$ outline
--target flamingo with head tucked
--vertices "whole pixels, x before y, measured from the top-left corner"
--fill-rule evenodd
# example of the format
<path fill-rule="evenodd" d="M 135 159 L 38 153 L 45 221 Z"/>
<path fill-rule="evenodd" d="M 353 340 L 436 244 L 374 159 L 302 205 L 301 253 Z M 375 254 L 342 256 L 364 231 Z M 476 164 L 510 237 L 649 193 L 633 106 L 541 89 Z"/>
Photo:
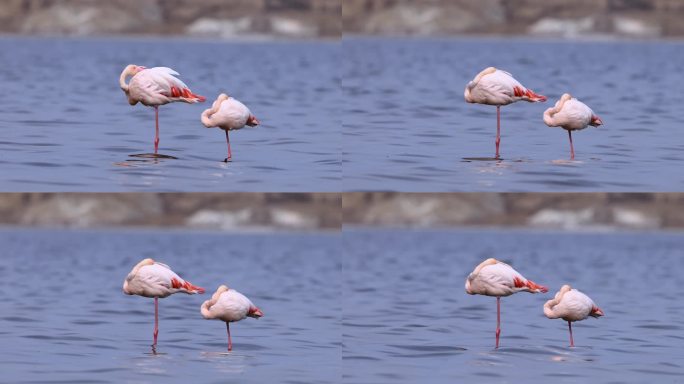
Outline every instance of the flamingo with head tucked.
<path fill-rule="evenodd" d="M 131 64 L 126 67 L 122 72 L 120 76 L 120 86 L 127 96 L 130 105 L 134 105 L 139 102 L 146 106 L 151 106 L 155 108 L 155 125 L 156 123 L 154 148 L 157 155 L 159 142 L 159 106 L 174 102 L 196 103 L 206 101 L 205 97 L 193 93 L 184 82 L 177 78 L 179 74 L 171 68 L 163 67 L 148 68 Z M 127 77 L 131 77 L 130 81 L 126 83 Z"/>
<path fill-rule="evenodd" d="M 500 298 L 511 295 L 518 292 L 542 293 L 546 293 L 548 289 L 527 279 L 509 265 L 493 258 L 489 258 L 478 265 L 475 269 L 467 278 L 465 285 L 465 289 L 467 293 L 472 295 L 477 294 L 489 296 L 493 296 L 497 298 L 497 313 L 496 348 L 499 348 L 500 324 Z"/>
<path fill-rule="evenodd" d="M 201 115 L 201 122 L 208 128 L 217 127 L 225 131 L 228 149 L 227 157 L 223 162 L 228 162 L 232 160 L 232 155 L 229 137 L 229 131 L 241 129 L 246 126 L 254 127 L 260 124 L 258 120 L 245 105 L 236 99 L 222 93 L 213 104 L 212 107 L 204 111 Z"/>
<path fill-rule="evenodd" d="M 124 293 L 130 295 L 138 295 L 155 299 L 155 324 L 153 336 L 154 340 L 152 345 L 153 349 L 156 348 L 158 332 L 158 299 L 167 297 L 172 294 L 181 292 L 188 294 L 203 294 L 205 290 L 182 279 L 165 264 L 147 258 L 139 262 L 126 277 L 123 286 Z"/>
<path fill-rule="evenodd" d="M 201 306 L 200 311 L 202 316 L 206 319 L 218 319 L 226 322 L 228 341 L 228 351 L 232 351 L 232 342 L 229 324 L 235 322 L 245 319 L 247 317 L 252 317 L 257 319 L 263 316 L 262 311 L 257 307 L 246 297 L 234 289 L 229 289 L 226 285 L 221 285 L 213 295 L 211 299 L 204 302 Z"/>
<path fill-rule="evenodd" d="M 548 301 L 544 304 L 543 309 L 545 316 L 550 319 L 554 319 L 561 318 L 568 322 L 570 338 L 570 346 L 574 348 L 574 343 L 571 322 L 584 320 L 590 316 L 597 318 L 604 315 L 603 311 L 585 294 L 573 288 L 569 285 L 564 285 L 556 294 L 554 299 Z"/>
<path fill-rule="evenodd" d="M 574 98 L 570 94 L 566 93 L 556 102 L 555 106 L 546 110 L 543 115 L 543 121 L 550 127 L 560 127 L 567 130 L 569 136 L 571 152 L 571 159 L 574 160 L 575 156 L 572 138 L 572 131 L 584 129 L 590 125 L 596 127 L 603 124 L 602 120 L 585 104 Z"/>
<path fill-rule="evenodd" d="M 470 82 L 466 86 L 464 94 L 465 100 L 469 103 L 474 103 L 490 105 L 495 105 L 497 108 L 497 121 L 496 150 L 496 159 L 500 158 L 499 150 L 500 142 L 500 107 L 519 101 L 538 102 L 545 102 L 547 98 L 525 87 L 519 82 L 508 72 L 493 67 L 489 67 L 481 72 Z"/>

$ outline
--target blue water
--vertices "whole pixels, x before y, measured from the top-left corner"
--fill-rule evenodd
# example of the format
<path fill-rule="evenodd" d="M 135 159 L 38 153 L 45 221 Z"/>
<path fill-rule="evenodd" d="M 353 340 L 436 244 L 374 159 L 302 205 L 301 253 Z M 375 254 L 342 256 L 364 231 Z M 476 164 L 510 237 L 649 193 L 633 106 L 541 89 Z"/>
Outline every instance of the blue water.
<path fill-rule="evenodd" d="M 341 187 L 341 145 L 339 104 L 342 100 L 339 71 L 331 70 L 340 60 L 339 44 L 331 42 L 218 42 L 165 39 L 68 39 L 0 38 L 0 85 L 3 90 L 0 100 L 0 183 L 3 191 L 293 191 L 339 191 Z M 150 159 L 130 156 L 154 152 L 154 109 L 139 105 L 130 107 L 118 83 L 120 72 L 129 63 L 148 66 L 168 66 L 174 68 L 194 92 L 208 97 L 208 102 L 194 105 L 175 103 L 160 107 L 160 154 L 178 158 Z M 233 163 L 222 163 L 227 151 L 224 131 L 205 128 L 199 121 L 200 115 L 223 91 L 247 104 L 264 125 L 253 129 L 245 129 L 231 134 Z"/>
<path fill-rule="evenodd" d="M 457 191 L 675 191 L 684 189 L 684 173 L 676 171 L 684 167 L 684 119 L 678 106 L 684 87 L 681 65 L 684 60 L 684 44 L 680 42 L 582 42 L 485 39 L 373 39 L 345 38 L 342 46 L 345 56 L 342 67 L 343 89 L 344 190 L 387 190 L 424 192 Z M 487 66 L 495 66 L 509 71 L 526 86 L 549 97 L 549 102 L 534 104 L 519 102 L 502 108 L 501 161 L 484 161 L 476 158 L 493 157 L 495 151 L 496 107 L 465 103 L 463 95 L 465 85 Z M 549 128 L 542 122 L 542 114 L 567 91 L 586 103 L 603 119 L 604 127 L 586 129 L 573 135 L 577 160 L 571 163 L 567 133 L 559 128 Z"/>
<path fill-rule="evenodd" d="M 0 305 L 0 369 L 2 382 L 23 383 L 150 383 L 223 383 L 228 382 L 255 383 L 339 383 L 341 361 L 340 304 L 341 279 L 338 234 L 232 234 L 168 231 L 90 231 L 12 230 L 2 229 L 0 233 L 0 289 L 5 293 Z M 159 300 L 159 334 L 157 356 L 151 353 L 154 312 L 154 299 L 123 295 L 122 285 L 126 275 L 139 260 L 149 256 L 167 263 L 184 278 L 207 289 L 207 295 L 178 294 Z M 249 318 L 232 325 L 233 351 L 226 354 L 226 328 L 223 322 L 203 320 L 199 307 L 221 284 L 228 284 L 249 297 L 266 314 L 258 320 Z"/>
<path fill-rule="evenodd" d="M 684 283 L 684 235 L 680 233 L 572 233 L 507 230 L 386 230 L 346 229 L 344 239 L 344 285 L 346 289 L 343 304 L 343 375 L 345 383 L 450 383 L 457 382 L 524 383 L 577 382 L 608 383 L 681 382 L 684 372 L 683 326 L 684 308 L 681 298 L 681 288 Z M 511 264 L 526 277 L 549 287 L 548 294 L 520 293 L 501 299 L 502 318 L 501 347 L 495 351 L 496 298 L 467 295 L 464 290 L 465 279 L 475 266 L 491 256 Z M 566 282 L 588 294 L 605 313 L 604 317 L 576 322 L 573 327 L 576 348 L 569 348 L 567 325 L 564 321 L 547 319 L 542 312 L 543 305 Z"/>

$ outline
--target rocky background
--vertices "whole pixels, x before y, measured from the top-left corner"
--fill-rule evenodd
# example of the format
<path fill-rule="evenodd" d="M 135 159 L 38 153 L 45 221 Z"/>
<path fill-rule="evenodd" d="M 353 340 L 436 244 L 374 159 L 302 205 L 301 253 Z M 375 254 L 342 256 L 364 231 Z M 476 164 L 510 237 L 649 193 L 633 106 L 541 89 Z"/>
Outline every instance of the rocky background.
<path fill-rule="evenodd" d="M 684 229 L 684 194 L 631 194 L 609 193 L 581 193 L 565 194 L 543 193 L 484 194 L 481 193 L 433 194 L 359 193 L 355 194 L 344 194 L 343 203 L 344 224 L 363 226 L 414 227 L 489 226 L 519 226 L 523 227 L 580 230 L 625 229 L 653 230 L 664 229 Z"/>
<path fill-rule="evenodd" d="M 344 33 L 379 35 L 420 35 L 424 36 L 462 34 L 523 34 L 560 37 L 604 36 L 615 36 L 637 38 L 675 37 L 684 35 L 684 0 L 343 0 Z"/>
<path fill-rule="evenodd" d="M 166 194 L 144 193 L 96 193 L 92 194 L 70 193 L 51 194 L 29 193 L 2 193 L 0 197 L 0 225 L 12 226 L 67 227 L 83 228 L 129 226 L 182 227 L 218 230 L 249 230 L 272 229 L 295 230 L 338 230 L 341 226 L 341 194 L 305 194 L 217 193 Z"/>
<path fill-rule="evenodd" d="M 301 38 L 339 37 L 341 33 L 341 0 L 0 0 L 0 33 L 36 34 L 41 35 L 80 35 L 145 34 L 165 34 L 233 38 L 238 37 L 278 37 Z"/>

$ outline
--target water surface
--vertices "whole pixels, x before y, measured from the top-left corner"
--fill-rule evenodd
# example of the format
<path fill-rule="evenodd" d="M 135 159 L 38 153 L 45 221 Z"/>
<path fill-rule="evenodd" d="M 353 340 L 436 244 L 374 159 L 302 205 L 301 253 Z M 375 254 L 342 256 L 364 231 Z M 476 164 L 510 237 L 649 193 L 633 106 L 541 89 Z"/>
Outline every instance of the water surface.
<path fill-rule="evenodd" d="M 339 103 L 341 99 L 339 71 L 331 70 L 339 60 L 339 44 L 324 42 L 216 42 L 164 39 L 51 39 L 1 38 L 0 43 L 0 82 L 3 92 L 0 114 L 0 185 L 7 191 L 339 191 L 341 176 Z M 160 153 L 177 158 L 149 159 L 129 156 L 154 152 L 154 109 L 139 105 L 130 107 L 118 83 L 120 72 L 129 63 L 148 66 L 168 66 L 178 71 L 193 91 L 208 98 L 207 103 L 195 104 L 173 103 L 160 107 Z M 254 128 L 231 133 L 233 163 L 222 163 L 227 151 L 225 135 L 220 129 L 207 129 L 199 121 L 200 115 L 223 91 L 247 104 L 264 125 Z"/>
<path fill-rule="evenodd" d="M 411 230 L 345 230 L 343 263 L 345 294 L 343 304 L 343 374 L 345 383 L 451 383 L 456 382 L 527 383 L 574 382 L 610 383 L 641 382 L 679 382 L 684 375 L 683 325 L 684 304 L 680 298 L 681 287 L 684 282 L 684 235 L 648 233 L 591 234 L 489 230 L 414 231 Z M 479 263 L 491 256 L 510 263 L 526 277 L 549 287 L 548 294 L 519 293 L 502 299 L 502 327 L 500 348 L 495 351 L 496 298 L 465 294 L 464 287 L 466 277 Z M 576 322 L 573 327 L 576 348 L 569 348 L 567 322 L 547 319 L 542 312 L 543 305 L 566 282 L 586 293 L 606 312 L 604 317 Z"/>
<path fill-rule="evenodd" d="M 570 42 L 481 39 L 460 40 L 456 39 L 351 39 L 343 41 L 344 58 L 342 71 L 344 102 L 343 128 L 344 136 L 344 190 L 451 191 L 670 191 L 684 189 L 684 173 L 676 171 L 684 167 L 684 120 L 678 106 L 684 87 L 681 65 L 684 61 L 684 44 L 671 42 Z M 501 161 L 468 160 L 495 156 L 496 107 L 466 103 L 463 98 L 464 86 L 488 65 L 509 71 L 526 86 L 549 97 L 549 102 L 533 104 L 520 102 L 502 108 Z M 546 127 L 541 115 L 567 91 L 586 103 L 601 117 L 605 125 L 598 128 L 590 127 L 573 135 L 577 160 L 570 163 L 568 136 L 563 129 Z"/>
<path fill-rule="evenodd" d="M 1 230 L 0 235 L 0 287 L 5 294 L 0 306 L 0 367 L 3 382 L 22 383 L 109 383 L 190 382 L 213 383 L 237 382 L 248 383 L 336 383 L 340 376 L 340 279 L 339 236 L 331 234 L 251 234 L 233 235 L 210 233 L 162 232 Z M 143 257 L 152 257 L 167 263 L 184 278 L 208 289 L 205 295 L 178 294 L 159 300 L 160 329 L 156 356 L 151 352 L 154 311 L 153 299 L 122 294 L 123 280 L 132 267 Z M 258 320 L 249 318 L 232 325 L 233 351 L 227 354 L 226 328 L 223 322 L 204 320 L 199 313 L 200 305 L 224 282 L 247 295 L 265 314 Z"/>

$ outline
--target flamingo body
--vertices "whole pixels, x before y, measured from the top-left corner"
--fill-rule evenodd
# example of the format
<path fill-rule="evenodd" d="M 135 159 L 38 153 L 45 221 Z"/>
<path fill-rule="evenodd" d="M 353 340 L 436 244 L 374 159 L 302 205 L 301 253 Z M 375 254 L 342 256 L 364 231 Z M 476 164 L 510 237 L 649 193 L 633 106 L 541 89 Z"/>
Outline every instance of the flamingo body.
<path fill-rule="evenodd" d="M 224 94 L 220 94 L 217 99 L 210 108 L 204 111 L 201 115 L 201 122 L 208 128 L 217 127 L 224 130 L 226 134 L 226 138 L 228 149 L 228 157 L 224 160 L 227 162 L 232 159 L 232 154 L 230 146 L 229 131 L 242 129 L 246 126 L 254 127 L 260 124 L 259 120 L 254 116 L 247 106 L 236 99 Z"/>
<path fill-rule="evenodd" d="M 519 101 L 538 102 L 545 102 L 547 98 L 525 87 L 508 72 L 493 67 L 489 67 L 482 71 L 471 81 L 465 86 L 464 97 L 466 102 L 490 105 L 495 105 L 497 108 L 497 119 L 496 152 L 495 158 L 499 160 L 500 134 L 500 107 L 506 105 Z"/>
<path fill-rule="evenodd" d="M 170 269 L 168 265 L 154 261 L 153 259 L 148 258 L 139 262 L 126 277 L 123 284 L 123 293 L 130 295 L 136 295 L 153 298 L 155 299 L 155 324 L 153 336 L 154 340 L 152 346 L 154 353 L 157 342 L 158 330 L 158 299 L 167 297 L 172 294 L 181 292 L 188 294 L 203 294 L 205 290 L 184 280 Z"/>
<path fill-rule="evenodd" d="M 502 297 L 509 296 L 518 292 L 543 293 L 547 292 L 546 287 L 541 286 L 527 279 L 509 265 L 492 258 L 490 258 L 481 263 L 468 277 L 466 281 L 465 288 L 467 293 L 472 295 L 477 294 L 489 296 Z"/>
<path fill-rule="evenodd" d="M 509 265 L 493 258 L 489 258 L 478 265 L 472 273 L 466 278 L 465 289 L 467 293 L 473 295 L 477 294 L 497 297 L 497 318 L 496 341 L 495 347 L 499 348 L 500 324 L 500 298 L 511 295 L 518 292 L 544 293 L 549 290 L 545 287 L 537 284 L 532 281 L 527 279 Z"/>
<path fill-rule="evenodd" d="M 538 102 L 542 102 L 546 101 L 546 97 L 535 93 L 531 90 L 525 87 L 508 72 L 490 67 L 481 72 L 470 82 L 466 86 L 464 94 L 465 100 L 469 103 L 474 103 L 490 105 L 503 106 L 519 101 Z"/>
<path fill-rule="evenodd" d="M 151 298 L 155 297 L 164 298 L 172 294 L 181 292 L 188 294 L 204 293 L 204 288 L 197 287 L 184 280 L 178 275 L 167 265 L 148 258 L 143 260 L 136 265 L 126 278 L 123 285 L 123 292 L 129 295 L 137 295 Z"/>
<path fill-rule="evenodd" d="M 226 322 L 228 337 L 228 351 L 232 350 L 232 342 L 230 332 L 229 323 L 239 321 L 248 317 L 259 318 L 263 316 L 261 310 L 254 305 L 248 298 L 237 291 L 222 284 L 213 295 L 211 299 L 204 302 L 200 309 L 201 315 L 206 319 L 217 319 Z"/>

